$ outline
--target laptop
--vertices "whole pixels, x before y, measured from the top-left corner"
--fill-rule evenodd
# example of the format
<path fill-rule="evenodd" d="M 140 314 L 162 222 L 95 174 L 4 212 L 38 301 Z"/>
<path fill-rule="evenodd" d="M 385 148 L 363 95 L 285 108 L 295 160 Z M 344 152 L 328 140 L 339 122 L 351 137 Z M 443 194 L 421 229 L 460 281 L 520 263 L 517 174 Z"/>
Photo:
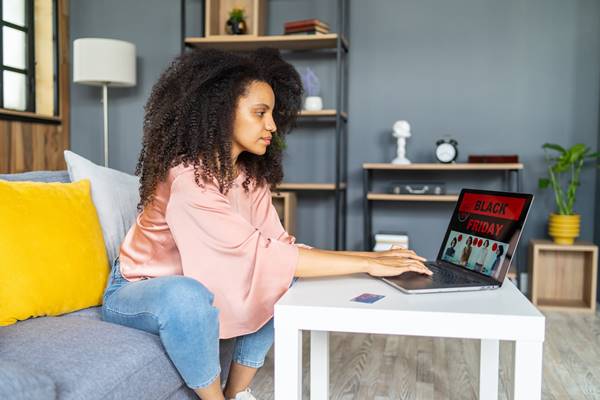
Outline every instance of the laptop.
<path fill-rule="evenodd" d="M 406 293 L 429 293 L 496 289 L 501 287 L 511 263 L 534 196 L 529 194 L 469 189 L 463 189 L 457 202 L 436 260 L 425 262 L 426 266 L 433 271 L 433 275 L 429 276 L 413 272 L 408 272 L 398 276 L 382 278 L 385 282 Z"/>

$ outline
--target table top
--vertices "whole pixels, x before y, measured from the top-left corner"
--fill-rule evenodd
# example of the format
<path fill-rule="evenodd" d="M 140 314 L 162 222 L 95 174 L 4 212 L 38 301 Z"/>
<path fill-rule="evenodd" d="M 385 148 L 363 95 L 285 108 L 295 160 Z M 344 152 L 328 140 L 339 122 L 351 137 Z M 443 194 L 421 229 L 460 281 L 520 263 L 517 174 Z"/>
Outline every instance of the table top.
<path fill-rule="evenodd" d="M 275 306 L 276 314 L 287 313 L 295 318 L 291 321 L 301 329 L 325 330 L 332 331 L 410 334 L 425 336 L 492 338 L 507 340 L 543 340 L 545 318 L 517 288 L 507 279 L 500 289 L 481 291 L 423 294 L 406 294 L 379 280 L 366 275 L 355 275 L 340 277 L 299 279 Z M 356 302 L 351 299 L 364 293 L 384 295 L 383 299 L 371 304 Z"/>

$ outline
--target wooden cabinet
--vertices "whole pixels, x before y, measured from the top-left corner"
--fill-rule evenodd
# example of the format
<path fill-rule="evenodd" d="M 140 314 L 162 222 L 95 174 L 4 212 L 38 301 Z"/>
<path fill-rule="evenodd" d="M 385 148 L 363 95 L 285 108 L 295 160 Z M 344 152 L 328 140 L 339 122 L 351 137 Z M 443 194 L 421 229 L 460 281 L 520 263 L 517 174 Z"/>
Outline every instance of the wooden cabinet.
<path fill-rule="evenodd" d="M 590 243 L 582 242 L 577 242 L 573 245 L 559 245 L 547 240 L 531 240 L 529 247 L 529 291 L 532 303 L 543 309 L 586 311 L 594 312 L 596 308 L 596 296 L 598 247 Z"/>
<path fill-rule="evenodd" d="M 296 194 L 292 192 L 281 192 L 277 193 L 272 193 L 272 201 L 282 224 L 285 230 L 291 235 L 295 236 L 296 220 L 295 216 L 296 210 Z"/>

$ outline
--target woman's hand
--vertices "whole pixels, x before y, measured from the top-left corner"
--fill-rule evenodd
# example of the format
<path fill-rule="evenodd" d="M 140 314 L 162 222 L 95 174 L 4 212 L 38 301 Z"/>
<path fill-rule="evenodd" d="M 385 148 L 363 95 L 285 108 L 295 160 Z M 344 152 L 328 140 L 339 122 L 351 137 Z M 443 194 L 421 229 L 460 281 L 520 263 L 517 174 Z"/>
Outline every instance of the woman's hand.
<path fill-rule="evenodd" d="M 368 273 L 373 276 L 379 277 L 396 276 L 409 271 L 415 272 L 432 276 L 432 272 L 422 263 L 427 259 L 417 255 L 414 251 L 393 246 L 390 250 L 375 253 L 370 259 Z"/>

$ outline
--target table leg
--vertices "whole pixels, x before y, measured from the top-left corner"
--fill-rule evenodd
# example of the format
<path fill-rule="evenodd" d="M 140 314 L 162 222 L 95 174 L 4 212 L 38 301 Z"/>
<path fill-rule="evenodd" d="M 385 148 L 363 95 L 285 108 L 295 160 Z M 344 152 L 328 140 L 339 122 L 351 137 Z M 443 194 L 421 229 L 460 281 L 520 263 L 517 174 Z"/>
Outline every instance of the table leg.
<path fill-rule="evenodd" d="M 275 349 L 274 364 L 274 400 L 302 400 L 302 331 L 296 328 L 285 319 L 280 316 L 276 316 L 275 321 L 275 336 L 274 343 Z"/>
<path fill-rule="evenodd" d="M 516 341 L 514 356 L 514 400 L 539 400 L 541 397 L 542 371 L 543 342 L 521 341 Z"/>
<path fill-rule="evenodd" d="M 490 400 L 498 398 L 498 384 L 499 362 L 499 340 L 491 339 L 482 339 L 480 342 L 480 377 L 479 400 Z"/>
<path fill-rule="evenodd" d="M 325 331 L 311 331 L 310 371 L 311 400 L 329 400 L 329 332 Z"/>

